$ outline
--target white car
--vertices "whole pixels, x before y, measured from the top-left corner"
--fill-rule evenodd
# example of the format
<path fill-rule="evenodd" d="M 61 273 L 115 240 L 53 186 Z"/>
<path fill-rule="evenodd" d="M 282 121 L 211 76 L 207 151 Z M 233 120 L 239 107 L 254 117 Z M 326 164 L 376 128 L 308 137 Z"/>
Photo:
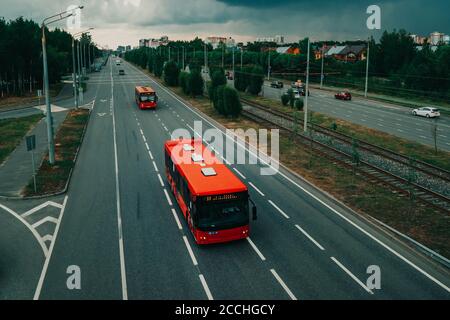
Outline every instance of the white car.
<path fill-rule="evenodd" d="M 413 110 L 412 113 L 415 116 L 421 116 L 425 117 L 430 118 L 440 117 L 440 114 L 439 109 L 430 107 L 421 107 L 423 108 L 418 108 Z"/>

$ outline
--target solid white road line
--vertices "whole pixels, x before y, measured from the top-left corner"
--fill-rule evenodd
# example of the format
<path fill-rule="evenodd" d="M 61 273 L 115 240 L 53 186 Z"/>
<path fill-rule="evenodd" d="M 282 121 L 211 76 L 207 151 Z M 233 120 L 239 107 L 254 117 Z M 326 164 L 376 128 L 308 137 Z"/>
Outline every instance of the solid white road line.
<path fill-rule="evenodd" d="M 203 275 L 201 274 L 200 273 L 199 277 L 203 287 L 208 299 L 210 300 L 214 300 L 209 288 Z"/>
<path fill-rule="evenodd" d="M 251 182 L 249 182 L 250 187 L 251 186 L 263 197 L 265 196 L 264 193 L 263 193 Z"/>
<path fill-rule="evenodd" d="M 290 219 L 290 217 L 282 210 L 272 201 L 270 200 L 268 200 L 269 203 L 287 219 Z"/>
<path fill-rule="evenodd" d="M 240 137 L 233 133 L 229 134 L 222 132 L 226 139 L 237 140 L 236 142 L 238 146 L 260 159 L 261 163 L 267 165 L 278 173 L 282 177 L 308 195 L 313 199 L 351 225 L 401 260 L 448 292 L 450 292 L 450 288 L 434 277 L 422 269 L 386 244 L 351 220 L 345 216 L 340 212 L 298 183 L 282 172 L 278 170 L 264 160 L 258 155 L 248 149 L 244 140 Z M 198 112 L 189 107 L 186 103 L 181 100 L 174 94 L 167 89 L 157 83 L 147 75 L 146 75 L 148 79 L 154 83 L 171 97 L 176 100 L 188 110 L 202 119 L 216 129 L 220 130 L 218 127 Z M 133 67 L 137 71 L 145 74 L 141 71 Z M 268 154 L 264 154 L 265 157 L 269 158 Z M 450 145 L 450 142 L 445 144 Z"/>
<path fill-rule="evenodd" d="M 276 269 L 270 269 L 271 272 L 275 278 L 280 284 L 292 300 L 298 300 L 288 287 L 285 283 L 277 273 L 275 270 Z"/>
<path fill-rule="evenodd" d="M 122 300 L 128 300 L 127 286 L 125 261 L 124 246 L 122 227 L 121 208 L 120 196 L 119 173 L 118 161 L 117 142 L 117 136 L 115 119 L 114 104 L 114 83 L 112 75 L 112 63 L 111 66 L 111 104 L 112 108 L 113 136 L 114 151 L 115 165 L 115 175 L 116 197 L 116 206 L 118 226 L 119 244 L 119 252 L 121 273 L 122 295 Z"/>
<path fill-rule="evenodd" d="M 325 249 L 313 238 L 304 230 L 298 225 L 295 225 L 297 229 L 298 229 L 312 242 L 321 250 L 324 251 Z"/>
<path fill-rule="evenodd" d="M 173 204 L 168 193 L 166 189 L 164 189 L 164 191 L 167 201 L 171 207 Z"/>
<path fill-rule="evenodd" d="M 263 262 L 264 261 L 267 259 L 264 256 L 256 246 L 250 238 L 251 237 L 248 237 L 246 238 L 249 243 L 254 250 Z"/>
<path fill-rule="evenodd" d="M 183 236 L 183 239 L 184 241 L 190 256 L 194 265 L 195 266 L 199 265 L 198 264 L 188 240 L 186 236 Z"/>
<path fill-rule="evenodd" d="M 20 215 L 24 218 L 26 217 L 44 208 L 44 207 L 51 206 L 61 209 L 62 207 L 63 206 L 59 204 L 52 201 L 46 201 L 46 202 L 31 209 Z"/>
<path fill-rule="evenodd" d="M 238 169 L 234 168 L 232 169 L 237 173 L 244 179 L 246 179 L 246 178 Z"/>
<path fill-rule="evenodd" d="M 48 216 L 36 222 L 31 226 L 34 228 L 36 228 L 43 224 L 47 222 L 51 222 L 57 225 L 58 221 L 59 220 L 51 216 Z"/>
<path fill-rule="evenodd" d="M 173 214 L 174 218 L 175 219 L 179 230 L 182 230 L 183 229 L 177 214 L 176 210 L 172 208 L 171 210 Z"/>
<path fill-rule="evenodd" d="M 38 283 L 33 299 L 34 300 L 38 300 L 40 296 L 43 285 L 46 275 L 49 264 L 56 241 L 60 226 L 64 213 L 67 202 L 68 196 L 66 195 L 64 199 L 64 200 L 61 211 L 59 215 L 58 222 L 56 226 L 52 241 L 47 255 L 44 264 Z"/>
<path fill-rule="evenodd" d="M 366 291 L 371 294 L 373 294 L 373 292 L 368 288 L 354 275 L 343 265 L 335 258 L 333 257 L 331 257 L 331 261 L 332 260 L 345 272 Z"/>

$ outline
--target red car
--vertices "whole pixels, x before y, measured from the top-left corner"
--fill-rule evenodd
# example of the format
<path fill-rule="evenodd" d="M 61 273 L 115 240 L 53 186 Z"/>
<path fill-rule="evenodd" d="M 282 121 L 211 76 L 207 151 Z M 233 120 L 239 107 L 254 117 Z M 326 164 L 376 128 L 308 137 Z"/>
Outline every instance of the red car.
<path fill-rule="evenodd" d="M 335 98 L 341 100 L 345 100 L 349 101 L 352 100 L 352 97 L 350 93 L 348 92 L 340 92 L 335 94 Z"/>

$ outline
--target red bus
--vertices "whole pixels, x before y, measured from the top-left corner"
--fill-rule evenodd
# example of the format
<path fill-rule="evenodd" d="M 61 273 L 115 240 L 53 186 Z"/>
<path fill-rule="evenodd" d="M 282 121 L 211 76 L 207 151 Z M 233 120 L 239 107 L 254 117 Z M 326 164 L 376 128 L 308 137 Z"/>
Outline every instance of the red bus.
<path fill-rule="evenodd" d="M 253 220 L 257 219 L 257 212 L 254 202 L 249 198 L 248 187 L 240 180 L 223 164 L 215 156 L 200 140 L 190 139 L 169 141 L 164 144 L 166 174 L 173 193 L 194 237 L 197 244 L 208 244 L 226 242 L 247 238 L 249 234 L 249 200 L 252 204 L 252 212 Z"/>
<path fill-rule="evenodd" d="M 151 87 L 137 86 L 135 89 L 135 98 L 137 106 L 141 109 L 155 109 L 157 106 L 158 97 L 157 97 L 156 93 Z"/>

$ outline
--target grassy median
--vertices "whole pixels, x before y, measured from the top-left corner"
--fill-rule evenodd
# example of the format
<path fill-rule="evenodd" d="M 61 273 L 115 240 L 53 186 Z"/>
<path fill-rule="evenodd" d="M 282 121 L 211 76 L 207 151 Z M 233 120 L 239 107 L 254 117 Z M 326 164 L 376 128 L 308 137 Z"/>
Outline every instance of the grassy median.
<path fill-rule="evenodd" d="M 78 149 L 81 145 L 84 131 L 89 119 L 89 110 L 82 109 L 71 110 L 64 121 L 61 125 L 55 139 L 55 165 L 51 166 L 48 161 L 48 154 L 44 159 L 36 175 L 37 188 L 37 192 L 34 191 L 34 186 L 32 178 L 24 191 L 24 196 L 31 196 L 51 194 L 63 191 L 70 176 L 72 170 L 75 164 L 74 160 Z"/>
<path fill-rule="evenodd" d="M 0 164 L 2 164 L 5 160 L 15 149 L 21 142 L 26 134 L 42 119 L 43 115 L 34 115 L 27 117 L 10 119 L 0 120 Z"/>

